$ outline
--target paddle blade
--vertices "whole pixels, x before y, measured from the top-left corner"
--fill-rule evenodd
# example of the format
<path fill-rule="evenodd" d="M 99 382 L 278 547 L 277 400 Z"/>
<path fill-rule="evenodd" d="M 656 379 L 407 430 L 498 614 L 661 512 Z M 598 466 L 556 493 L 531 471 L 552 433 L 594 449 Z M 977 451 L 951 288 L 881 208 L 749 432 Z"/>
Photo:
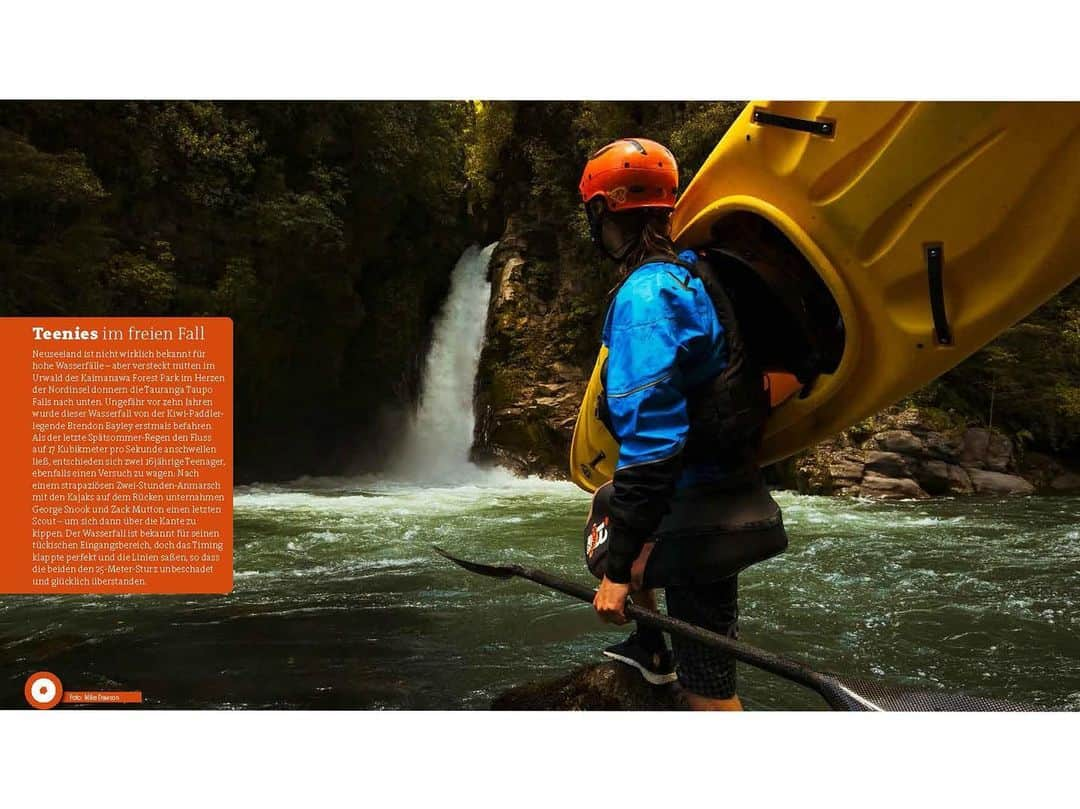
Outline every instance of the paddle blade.
<path fill-rule="evenodd" d="M 458 558 L 436 546 L 432 546 L 437 553 L 461 567 L 471 572 L 490 577 L 508 579 L 518 575 L 518 571 L 512 566 L 505 566 L 487 565 Z"/>
<path fill-rule="evenodd" d="M 821 678 L 821 694 L 834 709 L 854 711 L 905 712 L 1029 712 L 1047 710 L 1040 706 L 1020 704 L 998 699 L 973 696 L 961 693 L 936 691 L 923 688 L 898 686 L 872 681 L 825 674 Z"/>

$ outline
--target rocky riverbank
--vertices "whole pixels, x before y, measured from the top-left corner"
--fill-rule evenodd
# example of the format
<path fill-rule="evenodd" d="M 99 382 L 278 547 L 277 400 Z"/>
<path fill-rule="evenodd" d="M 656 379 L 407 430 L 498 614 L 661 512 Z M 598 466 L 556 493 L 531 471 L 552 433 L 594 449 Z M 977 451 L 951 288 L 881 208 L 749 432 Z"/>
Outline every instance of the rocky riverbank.
<path fill-rule="evenodd" d="M 907 408 L 883 413 L 796 457 L 782 467 L 781 480 L 802 493 L 828 495 L 832 494 L 890 499 L 923 499 L 935 496 L 995 495 L 1025 495 L 1038 491 L 1063 493 L 1080 491 L 1080 475 L 1055 459 L 1037 452 L 1024 452 L 1014 439 L 1000 432 L 956 422 L 948 415 L 932 409 Z"/>

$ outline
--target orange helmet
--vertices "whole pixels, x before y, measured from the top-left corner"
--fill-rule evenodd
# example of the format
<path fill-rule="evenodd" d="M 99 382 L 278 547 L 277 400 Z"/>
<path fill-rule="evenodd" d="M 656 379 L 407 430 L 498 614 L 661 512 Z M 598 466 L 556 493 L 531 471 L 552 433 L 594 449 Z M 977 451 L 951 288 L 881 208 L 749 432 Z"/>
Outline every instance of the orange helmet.
<path fill-rule="evenodd" d="M 678 184 L 678 171 L 675 158 L 667 148 L 654 141 L 641 138 L 615 140 L 595 152 L 587 162 L 579 186 L 582 202 L 586 204 L 599 196 L 603 199 L 607 210 L 612 212 L 638 208 L 663 208 L 670 209 L 674 207 Z"/>

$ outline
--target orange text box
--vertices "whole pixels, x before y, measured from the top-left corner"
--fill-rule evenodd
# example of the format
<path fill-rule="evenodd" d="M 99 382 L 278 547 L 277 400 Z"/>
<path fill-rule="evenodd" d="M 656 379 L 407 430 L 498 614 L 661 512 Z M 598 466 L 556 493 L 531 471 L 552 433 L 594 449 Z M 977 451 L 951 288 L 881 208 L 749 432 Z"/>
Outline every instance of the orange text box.
<path fill-rule="evenodd" d="M 232 321 L 227 318 L 20 318 L 0 318 L 0 375 L 5 391 L 0 410 L 6 458 L 0 470 L 0 495 L 6 528 L 0 541 L 0 593 L 224 593 L 232 589 L 232 396 Z"/>

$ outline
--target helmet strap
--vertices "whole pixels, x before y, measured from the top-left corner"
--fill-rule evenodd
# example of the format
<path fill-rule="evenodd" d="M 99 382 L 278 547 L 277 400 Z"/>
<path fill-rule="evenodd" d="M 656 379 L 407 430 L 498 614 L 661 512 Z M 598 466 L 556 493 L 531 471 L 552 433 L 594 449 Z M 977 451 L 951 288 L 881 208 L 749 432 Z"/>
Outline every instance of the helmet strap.
<path fill-rule="evenodd" d="M 609 212 L 605 204 L 602 209 L 598 206 L 594 208 L 587 204 L 586 213 L 589 225 L 591 239 L 596 247 L 608 258 L 617 262 L 622 260 L 633 246 L 636 238 L 632 237 L 625 240 L 614 251 L 610 250 L 604 242 L 602 236 L 603 217 Z"/>
<path fill-rule="evenodd" d="M 624 257 L 628 254 L 636 239 L 632 237 L 627 239 L 618 247 L 616 251 L 611 251 L 601 242 L 599 246 L 602 252 L 610 259 L 617 262 L 622 261 Z"/>

